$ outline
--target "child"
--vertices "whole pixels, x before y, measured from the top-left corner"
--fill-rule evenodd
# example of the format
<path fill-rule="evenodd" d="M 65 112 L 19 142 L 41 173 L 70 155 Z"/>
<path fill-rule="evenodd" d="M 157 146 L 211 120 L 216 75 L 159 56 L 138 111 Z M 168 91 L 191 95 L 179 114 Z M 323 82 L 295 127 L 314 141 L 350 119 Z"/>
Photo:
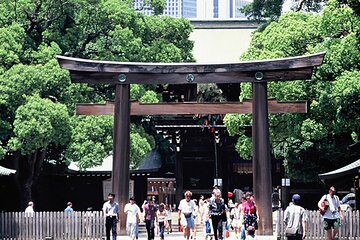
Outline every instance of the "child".
<path fill-rule="evenodd" d="M 246 240 L 255 240 L 257 239 L 255 235 L 255 228 L 253 226 L 249 226 L 247 229 L 247 233 Z"/>

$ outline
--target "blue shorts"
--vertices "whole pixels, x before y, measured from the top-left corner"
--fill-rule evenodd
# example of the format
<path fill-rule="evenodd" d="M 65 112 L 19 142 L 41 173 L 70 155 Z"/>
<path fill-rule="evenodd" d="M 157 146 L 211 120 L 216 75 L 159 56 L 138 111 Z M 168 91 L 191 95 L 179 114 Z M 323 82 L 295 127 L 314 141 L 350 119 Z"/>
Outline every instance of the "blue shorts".
<path fill-rule="evenodd" d="M 187 227 L 190 228 L 194 228 L 195 224 L 194 223 L 194 219 L 191 215 L 191 217 L 187 217 L 185 218 L 187 223 Z"/>

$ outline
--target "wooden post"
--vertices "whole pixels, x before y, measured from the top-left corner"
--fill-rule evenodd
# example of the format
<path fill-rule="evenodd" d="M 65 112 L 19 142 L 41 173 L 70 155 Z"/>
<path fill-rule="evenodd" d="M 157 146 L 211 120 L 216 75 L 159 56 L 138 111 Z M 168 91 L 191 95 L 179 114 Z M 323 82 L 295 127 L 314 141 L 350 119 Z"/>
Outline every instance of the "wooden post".
<path fill-rule="evenodd" d="M 253 155 L 252 170 L 253 168 L 253 182 L 255 198 L 259 215 L 259 235 L 273 235 L 272 209 L 271 202 L 272 183 L 271 172 L 270 144 L 269 137 L 268 111 L 267 90 L 267 82 L 255 82 L 253 85 L 253 112 L 252 133 Z"/>
<path fill-rule="evenodd" d="M 123 212 L 124 206 L 128 202 L 129 196 L 129 167 L 130 161 L 129 157 L 130 153 L 130 85 L 126 84 L 116 85 L 114 120 L 113 143 L 113 160 L 112 183 L 112 190 L 115 194 L 120 208 L 120 228 L 119 235 L 126 235 L 126 216 Z"/>

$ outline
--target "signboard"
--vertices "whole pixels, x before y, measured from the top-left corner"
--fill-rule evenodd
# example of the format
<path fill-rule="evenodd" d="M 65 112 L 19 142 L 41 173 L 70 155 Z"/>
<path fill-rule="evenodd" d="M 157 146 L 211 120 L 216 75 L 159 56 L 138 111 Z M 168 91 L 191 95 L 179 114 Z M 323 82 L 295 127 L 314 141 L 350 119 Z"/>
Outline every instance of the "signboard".
<path fill-rule="evenodd" d="M 103 181 L 103 197 L 104 201 L 107 201 L 108 194 L 112 192 L 112 183 L 111 178 L 110 178 Z M 132 196 L 134 196 L 134 180 L 129 180 L 129 199 Z"/>
<path fill-rule="evenodd" d="M 282 178 L 282 186 L 290 186 L 290 179 L 288 178 Z"/>
<path fill-rule="evenodd" d="M 220 187 L 223 185 L 222 179 L 221 178 L 218 178 L 214 179 L 214 185 L 216 185 Z"/>

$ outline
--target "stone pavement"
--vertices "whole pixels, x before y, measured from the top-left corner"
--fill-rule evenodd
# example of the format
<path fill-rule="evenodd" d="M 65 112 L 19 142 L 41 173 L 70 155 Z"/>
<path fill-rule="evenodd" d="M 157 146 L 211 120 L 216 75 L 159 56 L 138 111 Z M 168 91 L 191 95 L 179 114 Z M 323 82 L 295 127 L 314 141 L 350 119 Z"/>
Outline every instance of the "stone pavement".
<path fill-rule="evenodd" d="M 181 232 L 176 231 L 176 232 L 171 233 L 169 234 L 165 233 L 164 239 L 167 240 L 183 240 L 183 236 Z M 209 240 L 212 238 L 206 238 L 205 234 L 202 230 L 201 232 L 197 232 L 196 240 L 205 240 L 205 239 Z M 277 239 L 275 235 L 273 236 L 256 236 L 257 238 L 257 240 L 275 240 Z M 227 240 L 238 240 L 238 238 L 236 238 L 235 233 L 231 231 L 230 233 L 230 237 L 228 238 L 225 239 Z M 141 233 L 139 236 L 139 240 L 147 240 L 147 236 L 146 233 Z M 130 240 L 130 237 L 118 236 L 117 240 Z M 160 240 L 160 237 L 156 235 L 155 240 Z M 211 239 L 214 240 L 214 238 Z"/>

